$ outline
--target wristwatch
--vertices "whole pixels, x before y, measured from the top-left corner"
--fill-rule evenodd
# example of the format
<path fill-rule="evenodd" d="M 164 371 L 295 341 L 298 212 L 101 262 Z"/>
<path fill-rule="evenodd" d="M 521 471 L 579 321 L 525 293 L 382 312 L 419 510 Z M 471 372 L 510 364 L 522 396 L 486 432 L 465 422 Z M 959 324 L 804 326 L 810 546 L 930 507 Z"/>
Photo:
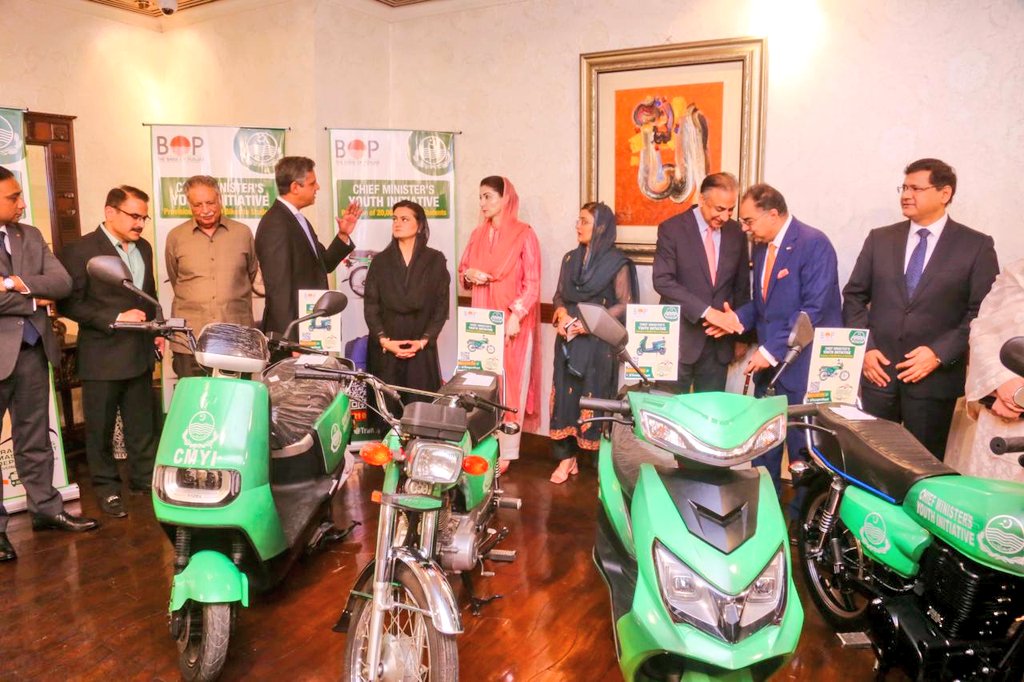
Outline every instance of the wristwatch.
<path fill-rule="evenodd" d="M 1018 407 L 1024 408 L 1024 385 L 1016 389 L 1013 395 L 1013 401 Z"/>
<path fill-rule="evenodd" d="M 6 290 L 11 291 L 15 290 L 15 284 L 14 280 L 10 277 L 3 277 L 3 285 Z"/>

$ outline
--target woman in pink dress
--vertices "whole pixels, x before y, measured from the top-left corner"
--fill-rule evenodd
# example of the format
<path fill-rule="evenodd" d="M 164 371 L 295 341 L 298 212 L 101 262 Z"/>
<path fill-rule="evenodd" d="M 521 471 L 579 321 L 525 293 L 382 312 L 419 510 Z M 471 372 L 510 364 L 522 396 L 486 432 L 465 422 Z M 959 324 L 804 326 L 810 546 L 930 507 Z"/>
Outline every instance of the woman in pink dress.
<path fill-rule="evenodd" d="M 471 293 L 471 306 L 506 312 L 504 359 L 505 404 L 518 409 L 518 415 L 506 414 L 506 420 L 516 420 L 523 428 L 533 431 L 539 425 L 540 365 L 539 360 L 539 295 L 541 268 L 539 243 L 532 228 L 518 219 L 519 200 L 515 188 L 507 178 L 491 176 L 481 180 L 479 197 L 481 212 L 480 222 L 472 233 L 459 265 L 459 276 Z M 509 461 L 519 457 L 520 433 L 510 437 L 499 433 L 501 472 L 506 471 Z"/>

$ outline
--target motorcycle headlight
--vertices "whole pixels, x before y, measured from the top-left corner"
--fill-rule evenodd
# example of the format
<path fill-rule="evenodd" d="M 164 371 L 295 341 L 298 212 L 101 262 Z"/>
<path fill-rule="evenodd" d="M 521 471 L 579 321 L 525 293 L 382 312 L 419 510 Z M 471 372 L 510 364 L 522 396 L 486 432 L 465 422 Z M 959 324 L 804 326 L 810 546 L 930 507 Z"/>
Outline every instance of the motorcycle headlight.
<path fill-rule="evenodd" d="M 461 472 L 461 465 L 463 452 L 460 447 L 444 443 L 420 440 L 416 440 L 407 451 L 406 473 L 412 479 L 429 483 L 444 484 L 450 484 L 456 482 Z"/>
<path fill-rule="evenodd" d="M 640 414 L 643 435 L 649 441 L 673 452 L 706 464 L 717 466 L 730 466 L 751 460 L 768 450 L 781 444 L 785 436 L 785 417 L 781 415 L 776 416 L 761 426 L 753 435 L 740 445 L 730 449 L 724 449 L 713 446 L 702 441 L 686 430 L 664 418 L 653 413 L 641 410 Z"/>
<path fill-rule="evenodd" d="M 729 643 L 735 643 L 768 625 L 780 623 L 786 604 L 786 567 L 784 551 L 781 547 L 758 577 L 745 589 L 738 594 L 725 593 L 712 586 L 659 542 L 654 543 L 654 557 L 661 594 L 674 621 L 685 623 Z"/>
<path fill-rule="evenodd" d="M 224 506 L 236 498 L 240 492 L 241 480 L 239 471 L 220 469 L 188 468 L 161 465 L 156 467 L 154 478 L 154 485 L 159 498 L 166 502 L 186 506 Z"/>

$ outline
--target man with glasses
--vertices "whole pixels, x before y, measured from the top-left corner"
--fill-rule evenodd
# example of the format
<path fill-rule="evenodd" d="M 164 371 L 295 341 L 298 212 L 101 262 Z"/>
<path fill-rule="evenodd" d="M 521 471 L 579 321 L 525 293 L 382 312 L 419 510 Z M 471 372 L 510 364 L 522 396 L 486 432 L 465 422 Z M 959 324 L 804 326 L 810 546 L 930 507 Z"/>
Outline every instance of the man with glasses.
<path fill-rule="evenodd" d="M 49 363 L 59 364 L 60 358 L 59 342 L 53 333 L 47 313 L 47 305 L 71 292 L 71 278 L 51 252 L 38 228 L 19 222 L 26 207 L 20 184 L 12 171 L 0 166 L 0 420 L 10 413 L 14 464 L 26 496 L 34 531 L 49 528 L 68 531 L 86 531 L 98 527 L 95 520 L 73 515 L 64 509 L 61 496 L 52 484 L 54 459 L 49 437 L 48 403 L 50 394 Z M 8 515 L 3 505 L 3 482 L 0 478 L 0 562 L 16 560 L 16 553 L 6 534 Z"/>
<path fill-rule="evenodd" d="M 134 285 L 151 296 L 156 296 L 151 245 L 141 236 L 148 219 L 148 195 L 140 189 L 124 185 L 111 189 L 106 198 L 103 221 L 96 230 L 64 248 L 63 261 L 72 278 L 72 295 L 60 304 L 61 312 L 79 324 L 77 345 L 78 373 L 83 385 L 83 407 L 86 424 L 86 453 L 94 488 L 102 510 L 113 517 L 127 516 L 121 498 L 121 481 L 112 452 L 112 440 L 116 415 L 120 408 L 130 471 L 129 488 L 134 493 L 146 494 L 150 489 L 155 452 L 153 374 L 155 356 L 163 347 L 163 339 L 141 332 L 109 329 L 112 322 L 142 322 L 153 318 L 156 312 L 153 306 L 126 288 L 97 281 L 87 274 L 87 263 L 91 258 L 102 255 L 119 256 L 123 261 Z"/>
<path fill-rule="evenodd" d="M 778 364 L 786 354 L 788 338 L 799 312 L 807 312 L 814 327 L 838 327 L 842 322 L 836 253 L 826 234 L 790 216 L 784 196 L 769 184 L 755 184 L 743 194 L 739 208 L 740 223 L 753 242 L 753 296 L 750 302 L 729 315 L 731 319 L 722 325 L 708 327 L 707 333 L 714 336 L 755 329 L 760 345 L 745 367 L 745 373 L 754 376 L 756 395 L 763 396 Z M 776 385 L 777 394 L 786 396 L 789 404 L 802 404 L 806 391 L 811 353 L 802 353 L 782 375 Z M 754 460 L 754 466 L 766 466 L 777 488 L 780 484 L 782 451 L 779 447 Z M 798 429 L 791 429 L 786 437 L 790 461 L 802 458 L 804 434 Z M 799 502 L 797 498 L 789 509 L 794 519 Z"/>
<path fill-rule="evenodd" d="M 950 219 L 946 210 L 956 191 L 957 177 L 952 167 L 940 160 L 925 158 L 906 166 L 904 182 L 898 187 L 904 221 L 870 231 L 843 294 L 845 325 L 870 330 L 861 384 L 861 400 L 866 411 L 881 418 L 902 423 L 937 459 L 943 459 L 956 398 L 964 394 L 966 356 L 970 327 L 999 270 L 993 239 Z"/>
<path fill-rule="evenodd" d="M 679 392 L 724 391 L 726 384 L 728 365 L 746 353 L 746 345 L 735 341 L 735 337 L 712 338 L 704 333 L 705 324 L 726 324 L 723 310 L 740 307 L 750 300 L 748 244 L 740 226 L 732 217 L 737 202 L 738 186 L 736 179 L 729 173 L 716 173 L 706 177 L 701 184 L 697 205 L 659 224 L 653 271 L 653 284 L 663 303 L 680 305 L 682 314 L 680 338 L 678 381 L 670 389 Z"/>

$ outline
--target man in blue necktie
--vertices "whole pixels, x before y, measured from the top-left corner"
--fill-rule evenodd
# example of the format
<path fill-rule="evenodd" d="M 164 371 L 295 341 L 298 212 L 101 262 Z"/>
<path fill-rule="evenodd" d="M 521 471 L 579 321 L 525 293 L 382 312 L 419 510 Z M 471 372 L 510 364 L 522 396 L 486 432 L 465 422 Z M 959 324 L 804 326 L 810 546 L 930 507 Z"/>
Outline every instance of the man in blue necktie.
<path fill-rule="evenodd" d="M 943 459 L 955 402 L 964 392 L 966 355 L 970 326 L 999 269 L 992 238 L 952 220 L 946 212 L 956 190 L 957 177 L 952 167 L 940 160 L 925 158 L 906 166 L 904 182 L 898 187 L 905 221 L 870 231 L 844 292 L 844 324 L 870 330 L 860 395 L 866 411 L 878 417 L 901 423 L 939 459 Z"/>
<path fill-rule="evenodd" d="M 75 516 L 64 510 L 61 495 L 52 485 L 54 460 L 49 437 L 48 404 L 50 392 L 48 362 L 58 364 L 60 360 L 59 342 L 51 330 L 46 307 L 71 292 L 71 277 L 49 250 L 38 228 L 18 222 L 26 208 L 21 188 L 12 171 L 0 166 L 0 420 L 10 413 L 15 468 L 25 491 L 34 529 L 52 528 L 71 531 L 84 531 L 97 527 L 96 521 Z M 3 504 L 3 482 L 0 476 L 0 562 L 14 560 L 17 554 L 6 536 L 8 516 Z"/>

